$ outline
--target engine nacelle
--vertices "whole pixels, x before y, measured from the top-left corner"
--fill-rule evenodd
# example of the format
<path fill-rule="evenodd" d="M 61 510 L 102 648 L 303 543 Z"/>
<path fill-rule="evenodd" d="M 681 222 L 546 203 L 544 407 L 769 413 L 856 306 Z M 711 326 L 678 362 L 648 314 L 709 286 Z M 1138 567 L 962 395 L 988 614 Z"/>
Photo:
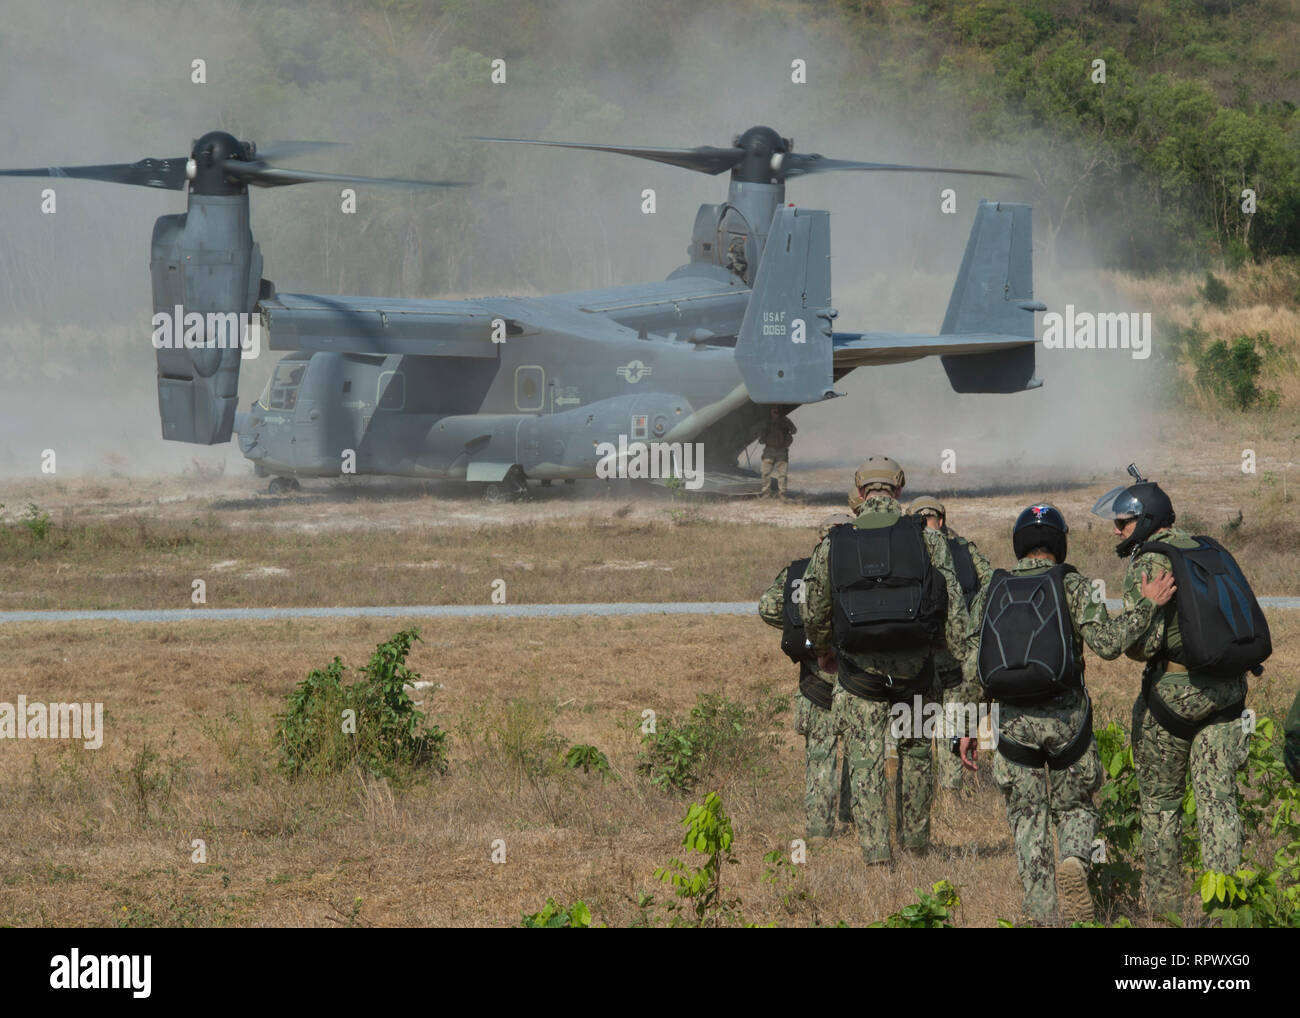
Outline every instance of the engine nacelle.
<path fill-rule="evenodd" d="M 258 295 L 263 260 L 250 232 L 247 192 L 233 195 L 190 195 L 187 214 L 159 217 L 153 231 L 151 264 L 160 419 L 163 439 L 209 445 L 230 441 L 236 411 L 241 353 L 240 344 Z M 166 316 L 167 328 L 158 327 L 159 315 Z"/>

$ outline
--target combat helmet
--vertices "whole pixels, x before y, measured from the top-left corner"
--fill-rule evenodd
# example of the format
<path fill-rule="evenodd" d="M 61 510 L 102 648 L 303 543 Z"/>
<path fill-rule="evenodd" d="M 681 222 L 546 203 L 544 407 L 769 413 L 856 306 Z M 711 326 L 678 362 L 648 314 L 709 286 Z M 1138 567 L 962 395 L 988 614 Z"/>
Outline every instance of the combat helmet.
<path fill-rule="evenodd" d="M 905 486 L 905 476 L 901 466 L 887 456 L 874 456 L 868 458 L 856 472 L 854 478 L 855 489 L 883 487 L 894 487 L 901 488 Z"/>
<path fill-rule="evenodd" d="M 942 518 L 946 518 L 946 512 L 943 503 L 935 497 L 926 495 L 918 497 L 911 502 L 908 509 L 909 515 L 917 516 L 936 515 Z"/>
<path fill-rule="evenodd" d="M 1045 548 L 1053 554 L 1057 563 L 1065 563 L 1068 549 L 1068 526 L 1058 508 L 1047 502 L 1037 502 L 1020 513 L 1013 527 L 1012 537 L 1014 553 L 1019 560 L 1036 548 Z"/>
<path fill-rule="evenodd" d="M 846 524 L 853 524 L 854 520 L 853 516 L 843 512 L 833 514 L 825 518 L 819 525 L 819 540 L 824 540 L 827 536 L 832 528 L 839 525 Z"/>
<path fill-rule="evenodd" d="M 1137 526 L 1131 535 L 1116 546 L 1116 554 L 1121 558 L 1127 557 L 1158 530 L 1172 525 L 1177 518 L 1169 497 L 1157 484 L 1142 477 L 1134 464 L 1129 464 L 1128 471 L 1137 483 L 1116 487 L 1101 497 L 1092 508 L 1092 513 L 1106 519 L 1115 520 L 1137 519 Z"/>

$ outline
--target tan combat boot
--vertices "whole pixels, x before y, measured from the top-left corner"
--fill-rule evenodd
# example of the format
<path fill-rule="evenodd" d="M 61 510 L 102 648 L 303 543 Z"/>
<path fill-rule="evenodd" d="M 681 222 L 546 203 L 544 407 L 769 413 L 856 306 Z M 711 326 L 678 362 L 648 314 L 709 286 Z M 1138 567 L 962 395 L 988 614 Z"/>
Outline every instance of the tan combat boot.
<path fill-rule="evenodd" d="M 1088 885 L 1087 868 L 1081 860 L 1073 856 L 1068 856 L 1058 864 L 1056 877 L 1059 906 L 1062 918 L 1066 923 L 1092 921 L 1095 915 L 1093 899 Z"/>

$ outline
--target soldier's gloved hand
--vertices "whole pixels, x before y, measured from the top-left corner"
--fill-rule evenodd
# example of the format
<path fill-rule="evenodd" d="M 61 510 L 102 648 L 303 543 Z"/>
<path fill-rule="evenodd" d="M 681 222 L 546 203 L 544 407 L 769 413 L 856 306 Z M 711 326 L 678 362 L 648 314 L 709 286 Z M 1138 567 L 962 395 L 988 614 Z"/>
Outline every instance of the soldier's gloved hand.
<path fill-rule="evenodd" d="M 1162 606 L 1168 603 L 1177 589 L 1172 575 L 1165 570 L 1153 581 L 1147 574 L 1143 574 L 1140 584 L 1140 593 L 1145 597 L 1151 600 L 1158 606 Z"/>
<path fill-rule="evenodd" d="M 960 741 L 960 750 L 959 755 L 963 766 L 973 771 L 978 771 L 978 766 L 976 761 L 978 754 L 978 739 L 969 737 L 962 737 Z"/>
<path fill-rule="evenodd" d="M 829 672 L 836 672 L 838 669 L 837 658 L 833 650 L 817 656 L 818 666 L 822 671 Z"/>

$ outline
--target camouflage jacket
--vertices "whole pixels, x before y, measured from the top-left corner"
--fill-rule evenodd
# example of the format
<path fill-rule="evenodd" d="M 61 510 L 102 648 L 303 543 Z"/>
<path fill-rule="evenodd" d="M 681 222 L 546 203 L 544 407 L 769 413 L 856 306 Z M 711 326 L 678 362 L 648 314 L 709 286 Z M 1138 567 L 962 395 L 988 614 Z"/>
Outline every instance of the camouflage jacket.
<path fill-rule="evenodd" d="M 830 652 L 833 642 L 833 596 L 829 575 L 829 537 L 817 545 L 805 572 L 805 602 L 803 606 L 806 636 L 818 654 Z M 934 649 L 945 647 L 954 659 L 963 660 L 967 655 L 969 620 L 949 549 L 942 533 L 926 528 L 921 531 L 932 565 L 942 577 L 948 593 L 948 607 L 942 638 Z M 858 670 L 883 678 L 911 679 L 919 675 L 929 656 L 929 651 L 890 652 L 846 654 L 847 663 Z M 879 525 L 904 516 L 901 505 L 892 497 L 874 494 L 862 501 L 855 527 Z"/>
<path fill-rule="evenodd" d="M 783 611 L 784 605 L 784 590 L 789 566 L 785 566 L 777 575 L 771 586 L 767 589 L 760 599 L 759 604 L 759 613 L 764 622 L 779 629 L 784 629 Z"/>
<path fill-rule="evenodd" d="M 786 416 L 781 416 L 775 421 L 767 421 L 758 439 L 763 443 L 763 458 L 785 458 L 797 430 L 795 426 Z"/>
<path fill-rule="evenodd" d="M 993 566 L 973 542 L 946 528 L 940 531 L 946 540 L 952 539 L 968 549 L 974 566 L 979 586 L 976 598 L 986 592 L 993 573 Z M 957 661 L 947 652 L 946 648 L 940 648 L 936 653 L 936 666 L 940 674 L 961 668 L 963 663 Z M 976 600 L 972 600 L 971 609 L 975 607 Z"/>
<path fill-rule="evenodd" d="M 784 631 L 784 591 L 789 566 L 780 571 L 772 584 L 759 600 L 759 615 L 769 625 Z M 810 662 L 818 677 L 833 684 L 837 677 L 832 673 L 828 673 L 819 668 L 814 661 Z"/>
<path fill-rule="evenodd" d="M 1110 617 L 1104 599 L 1094 594 L 1094 583 L 1079 572 L 1065 574 L 1062 581 L 1069 608 L 1074 636 L 1074 651 L 1082 674 L 1085 665 L 1084 643 L 1104 660 L 1115 660 L 1131 645 L 1150 624 L 1156 607 L 1153 601 L 1139 595 L 1133 605 L 1117 617 Z M 987 605 L 988 587 L 984 586 L 971 609 L 972 651 L 964 662 L 964 680 L 960 699 L 970 702 L 978 702 L 985 699 L 977 674 L 979 638 Z M 1053 564 L 1043 558 L 1027 557 L 1018 560 L 1008 572 L 1012 575 L 1032 575 L 1044 572 Z"/>
<path fill-rule="evenodd" d="M 1165 656 L 1168 650 L 1181 647 L 1181 635 L 1179 627 L 1177 604 L 1180 593 L 1176 593 L 1166 605 L 1156 609 L 1150 622 L 1139 633 L 1133 644 L 1126 649 L 1129 657 L 1142 662 Z M 1131 557 L 1124 579 L 1124 601 L 1126 610 L 1140 598 L 1140 582 L 1143 575 L 1154 578 L 1167 571 L 1172 573 L 1172 565 L 1168 556 L 1157 552 L 1147 552 Z M 1244 675 L 1240 679 L 1223 680 L 1191 674 L 1186 677 L 1181 672 L 1169 677 L 1163 677 L 1158 681 L 1178 685 L 1191 681 L 1196 684 L 1209 682 L 1222 689 L 1233 683 L 1239 684 L 1241 698 L 1246 695 L 1247 681 Z M 1191 547 L 1191 535 L 1181 527 L 1166 527 L 1156 531 L 1146 540 L 1174 543 L 1180 547 L 1184 541 Z"/>

